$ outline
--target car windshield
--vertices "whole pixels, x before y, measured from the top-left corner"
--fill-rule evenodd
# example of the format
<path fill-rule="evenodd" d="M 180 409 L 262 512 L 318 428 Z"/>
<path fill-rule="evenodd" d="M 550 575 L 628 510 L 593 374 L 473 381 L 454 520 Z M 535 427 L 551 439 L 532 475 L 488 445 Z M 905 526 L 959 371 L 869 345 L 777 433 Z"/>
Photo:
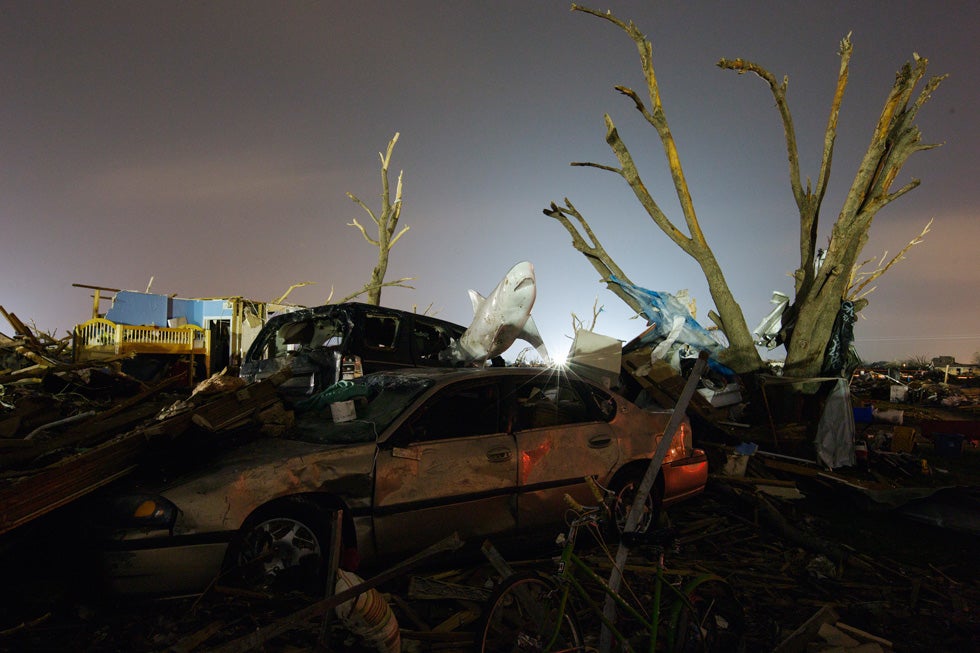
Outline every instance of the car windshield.
<path fill-rule="evenodd" d="M 290 351 L 306 348 L 333 347 L 341 345 L 348 331 L 348 327 L 342 318 L 333 316 L 301 320 L 285 324 L 276 332 L 274 341 L 270 342 L 270 355 L 275 356 Z"/>
<path fill-rule="evenodd" d="M 376 373 L 332 386 L 297 407 L 296 426 L 284 437 L 315 443 L 348 443 L 373 441 L 400 415 L 409 407 L 416 398 L 434 383 L 432 379 L 385 373 Z M 331 408 L 329 398 L 339 396 L 354 403 L 354 414 L 347 415 L 346 421 L 334 420 L 341 411 Z"/>

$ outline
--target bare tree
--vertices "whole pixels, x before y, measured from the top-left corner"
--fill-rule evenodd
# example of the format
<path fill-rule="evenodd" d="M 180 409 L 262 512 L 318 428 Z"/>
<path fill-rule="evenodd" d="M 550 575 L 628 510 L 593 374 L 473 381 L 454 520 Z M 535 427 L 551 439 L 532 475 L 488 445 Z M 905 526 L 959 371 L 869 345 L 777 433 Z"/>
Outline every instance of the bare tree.
<path fill-rule="evenodd" d="M 817 250 L 818 217 L 830 173 L 840 105 L 847 82 L 851 45 L 849 35 L 841 43 L 839 76 L 824 137 L 823 156 L 815 188 L 808 179 L 805 188 L 801 180 L 795 130 L 786 98 L 787 78 L 780 83 L 764 67 L 740 59 L 719 61 L 718 66 L 741 73 L 753 72 L 769 84 L 784 127 L 792 190 L 800 213 L 800 264 L 795 273 L 795 298 L 784 316 L 783 340 L 787 353 L 784 371 L 793 376 L 812 376 L 820 371 L 836 317 L 848 293 L 861 290 L 853 287 L 860 252 L 867 240 L 872 218 L 881 208 L 919 185 L 916 179 L 894 191 L 891 186 L 911 153 L 936 146 L 922 144 L 914 117 L 944 77 L 931 78 L 913 102 L 912 93 L 926 72 L 927 61 L 915 55 L 913 64 L 906 64 L 898 73 L 860 167 L 835 224 L 826 250 Z M 663 147 L 688 232 L 681 229 L 661 210 L 642 180 L 631 155 L 609 115 L 605 115 L 606 141 L 620 165 L 612 166 L 589 162 L 573 162 L 572 166 L 588 166 L 621 175 L 655 224 L 702 268 L 717 312 L 709 311 L 709 319 L 726 335 L 728 346 L 721 358 L 736 371 L 749 372 L 763 365 L 741 309 L 730 290 L 722 270 L 703 233 L 690 194 L 678 152 L 666 118 L 654 68 L 651 43 L 631 21 L 622 21 L 610 13 L 572 5 L 572 9 L 606 20 L 623 30 L 638 47 L 650 107 L 631 87 L 615 86 L 616 90 L 632 100 L 637 111 L 655 129 Z M 572 236 L 573 244 L 609 283 L 611 273 L 623 280 L 630 281 L 604 249 L 586 220 L 566 197 L 564 207 L 553 203 L 543 213 L 559 221 Z M 637 303 L 613 283 L 609 288 L 638 311 Z M 870 274 L 876 278 L 907 252 L 907 246 L 899 256 Z M 864 295 L 852 299 L 856 311 L 864 307 L 868 301 Z"/>
<path fill-rule="evenodd" d="M 924 355 L 918 354 L 916 355 L 912 355 L 901 361 L 902 366 L 913 369 L 930 369 L 932 366 L 931 358 Z"/>
<path fill-rule="evenodd" d="M 394 146 L 400 135 L 396 133 L 388 144 L 385 154 L 378 153 L 381 160 L 382 201 L 381 212 L 378 216 L 362 201 L 350 192 L 346 195 L 370 216 L 377 229 L 377 237 L 371 237 L 363 226 L 355 219 L 347 225 L 359 229 L 364 239 L 378 249 L 378 260 L 369 282 L 360 290 L 342 299 L 341 303 L 355 298 L 365 293 L 368 295 L 368 304 L 380 305 L 381 292 L 383 287 L 391 286 L 412 288 L 404 283 L 412 278 L 402 278 L 396 281 L 388 282 L 384 281 L 387 270 L 390 250 L 402 235 L 410 229 L 406 226 L 396 234 L 402 203 L 402 185 L 403 171 L 399 171 L 394 200 L 391 199 L 388 172 Z"/>

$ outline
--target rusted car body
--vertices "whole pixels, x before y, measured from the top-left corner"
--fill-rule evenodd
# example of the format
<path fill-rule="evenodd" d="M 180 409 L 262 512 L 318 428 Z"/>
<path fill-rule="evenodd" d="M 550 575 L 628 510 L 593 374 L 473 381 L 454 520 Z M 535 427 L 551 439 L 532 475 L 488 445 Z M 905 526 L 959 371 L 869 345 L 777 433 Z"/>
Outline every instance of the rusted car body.
<path fill-rule="evenodd" d="M 345 516 L 344 543 L 363 559 L 420 550 L 455 531 L 465 538 L 532 531 L 560 522 L 565 509 L 562 499 L 566 492 L 586 503 L 592 499 L 582 477 L 592 475 L 603 485 L 624 493 L 642 478 L 671 413 L 639 408 L 619 395 L 557 369 L 522 368 L 414 369 L 371 374 L 352 382 L 364 391 L 357 403 L 356 420 L 332 422 L 329 409 L 298 414 L 296 428 L 284 438 L 259 438 L 226 453 L 156 493 L 143 490 L 117 499 L 112 539 L 104 553 L 112 586 L 119 592 L 185 593 L 203 590 L 221 571 L 250 557 L 242 552 L 260 540 L 281 559 L 266 571 L 278 573 L 311 555 L 318 570 L 330 536 L 320 515 L 341 508 Z M 701 492 L 707 479 L 707 461 L 703 452 L 692 448 L 690 426 L 685 419 L 675 435 L 656 488 L 665 505 Z"/>

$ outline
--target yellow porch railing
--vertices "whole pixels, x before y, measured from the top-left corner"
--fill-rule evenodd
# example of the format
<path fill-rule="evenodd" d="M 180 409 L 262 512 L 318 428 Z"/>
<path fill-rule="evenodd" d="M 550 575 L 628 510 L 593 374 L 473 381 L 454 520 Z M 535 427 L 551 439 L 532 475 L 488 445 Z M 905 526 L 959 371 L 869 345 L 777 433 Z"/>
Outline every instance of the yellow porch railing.
<path fill-rule="evenodd" d="M 194 325 L 186 325 L 172 328 L 168 327 L 138 326 L 118 324 L 103 318 L 94 318 L 75 327 L 73 336 L 74 342 L 74 358 L 77 362 L 106 358 L 122 354 L 148 354 L 201 355 L 205 357 L 206 374 L 210 375 L 210 331 Z"/>

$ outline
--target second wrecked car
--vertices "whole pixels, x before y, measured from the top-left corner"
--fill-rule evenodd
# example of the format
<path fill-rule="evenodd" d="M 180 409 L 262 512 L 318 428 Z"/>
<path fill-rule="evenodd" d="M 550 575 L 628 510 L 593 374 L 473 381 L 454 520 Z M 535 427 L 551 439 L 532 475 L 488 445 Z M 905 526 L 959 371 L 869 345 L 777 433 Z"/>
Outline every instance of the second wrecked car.
<path fill-rule="evenodd" d="M 462 337 L 466 327 L 432 317 L 395 309 L 348 301 L 276 315 L 266 323 L 247 351 L 241 365 L 240 376 L 251 382 L 263 379 L 288 366 L 293 376 L 279 388 L 286 397 L 301 398 L 326 388 L 340 380 L 351 379 L 376 371 L 406 367 L 448 366 L 448 362 L 441 360 L 439 354 Z"/>

